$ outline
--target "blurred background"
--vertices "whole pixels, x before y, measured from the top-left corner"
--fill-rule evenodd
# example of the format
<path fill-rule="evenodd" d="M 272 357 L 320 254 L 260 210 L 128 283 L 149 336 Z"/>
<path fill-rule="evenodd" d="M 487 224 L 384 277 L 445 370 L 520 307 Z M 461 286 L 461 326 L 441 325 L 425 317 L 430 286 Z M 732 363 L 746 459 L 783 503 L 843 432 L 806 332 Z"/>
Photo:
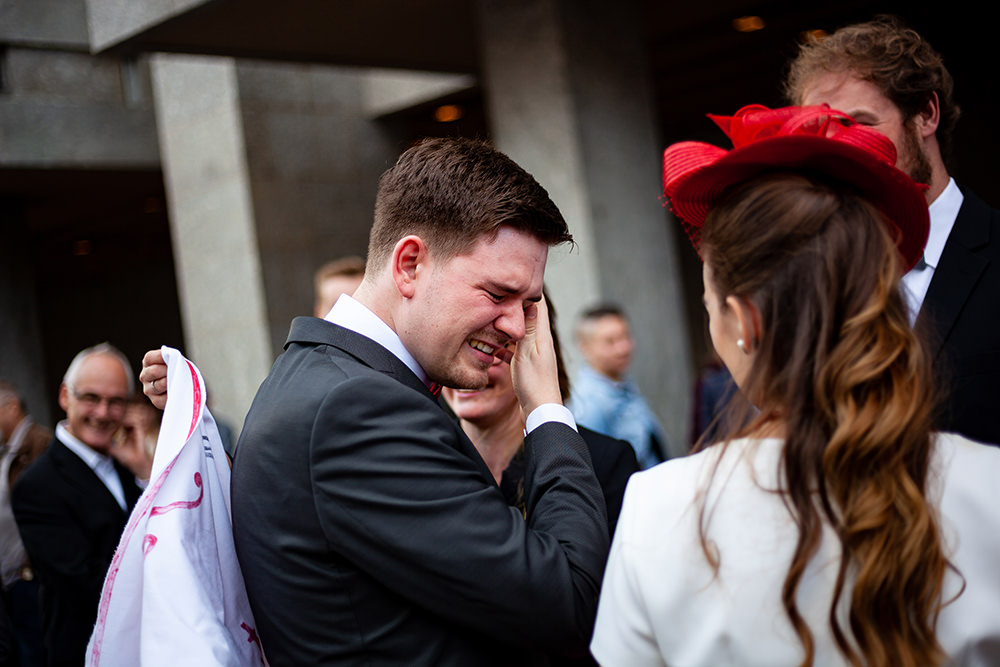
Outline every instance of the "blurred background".
<path fill-rule="evenodd" d="M 808 31 L 826 31 L 885 12 L 898 14 L 944 54 L 962 111 L 950 166 L 955 179 L 998 207 L 993 111 L 997 108 L 995 30 L 983 4 L 959 1 L 943 6 L 905 2 L 692 2 L 537 0 L 0 0 L 0 375 L 22 387 L 35 420 L 49 425 L 62 416 L 55 402 L 60 377 L 76 351 L 105 339 L 122 348 L 138 368 L 143 351 L 164 344 L 179 348 L 204 371 L 215 413 L 238 426 L 284 340 L 292 316 L 312 313 L 312 273 L 328 259 L 365 253 L 378 175 L 412 142 L 427 135 L 488 138 L 534 174 L 562 209 L 578 245 L 552 253 L 546 278 L 566 342 L 578 311 L 600 300 L 618 301 L 631 318 L 637 346 L 633 375 L 680 450 L 686 440 L 694 375 L 708 357 L 698 258 L 662 204 L 659 174 L 661 149 L 673 141 L 691 138 L 726 144 L 705 113 L 729 114 L 747 103 L 782 105 L 780 82 L 799 41 Z"/>

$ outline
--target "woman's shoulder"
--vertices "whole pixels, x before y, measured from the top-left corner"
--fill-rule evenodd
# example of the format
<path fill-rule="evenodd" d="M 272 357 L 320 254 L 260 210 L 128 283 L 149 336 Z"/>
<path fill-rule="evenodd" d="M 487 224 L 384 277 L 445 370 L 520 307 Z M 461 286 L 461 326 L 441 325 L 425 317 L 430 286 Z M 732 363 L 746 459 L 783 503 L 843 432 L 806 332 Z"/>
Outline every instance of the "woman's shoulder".
<path fill-rule="evenodd" d="M 963 486 L 975 488 L 981 486 L 996 494 L 1000 494 L 1000 447 L 971 440 L 958 434 L 945 432 L 934 434 L 934 456 L 932 464 L 932 474 L 946 481 L 954 479 Z"/>
<path fill-rule="evenodd" d="M 782 441 L 771 439 L 737 439 L 724 443 L 716 444 L 696 453 L 672 459 L 632 475 L 627 488 L 623 513 L 628 512 L 635 521 L 662 524 L 687 520 L 699 497 L 708 490 L 710 503 L 714 503 L 725 490 L 725 496 L 737 495 L 744 498 L 749 494 L 757 495 L 764 489 L 772 488 L 778 475 Z"/>
<path fill-rule="evenodd" d="M 966 506 L 964 511 L 969 511 L 971 505 L 980 505 L 990 513 L 996 516 L 996 523 L 1000 524 L 1000 474 L 1000 448 L 970 440 L 960 435 L 952 433 L 937 433 L 934 438 L 934 453 L 929 479 L 931 497 L 937 496 L 942 506 L 942 511 L 947 514 L 950 506 L 959 503 Z"/>
<path fill-rule="evenodd" d="M 758 473 L 770 469 L 780 461 L 782 440 L 772 438 L 739 438 L 724 442 L 713 444 L 697 452 L 668 460 L 633 476 L 642 480 L 641 484 L 654 486 L 666 483 L 690 482 L 696 485 L 704 480 L 707 473 L 728 473 L 741 468 Z"/>

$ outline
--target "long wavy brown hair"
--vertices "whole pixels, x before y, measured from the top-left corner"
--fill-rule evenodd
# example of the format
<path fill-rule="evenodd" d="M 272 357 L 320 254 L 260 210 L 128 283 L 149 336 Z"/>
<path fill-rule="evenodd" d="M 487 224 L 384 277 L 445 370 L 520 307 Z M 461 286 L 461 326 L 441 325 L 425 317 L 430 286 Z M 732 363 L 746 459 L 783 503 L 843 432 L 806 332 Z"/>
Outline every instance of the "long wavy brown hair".
<path fill-rule="evenodd" d="M 909 325 L 907 307 L 899 289 L 901 261 L 877 209 L 845 186 L 802 174 L 775 173 L 759 177 L 735 188 L 704 222 L 700 250 L 714 273 L 714 286 L 722 299 L 731 294 L 753 303 L 760 315 L 760 338 L 749 341 L 756 355 L 741 389 L 759 408 L 755 418 L 731 417 L 729 424 L 750 424 L 728 437 L 755 433 L 777 416 L 786 432 L 780 473 L 784 500 L 798 528 L 798 539 L 781 594 L 787 615 L 806 652 L 803 665 L 811 665 L 815 655 L 813 634 L 798 609 L 795 595 L 808 563 L 819 547 L 824 524 L 832 526 L 841 543 L 841 560 L 828 622 L 839 650 L 851 665 L 936 665 L 945 658 L 934 631 L 942 600 L 942 583 L 947 567 L 935 511 L 926 498 L 934 402 L 929 355 Z M 702 504 L 701 539 L 707 557 L 717 569 L 718 557 L 705 539 L 708 513 Z M 842 596 L 849 596 L 849 628 L 842 627 L 835 610 Z"/>

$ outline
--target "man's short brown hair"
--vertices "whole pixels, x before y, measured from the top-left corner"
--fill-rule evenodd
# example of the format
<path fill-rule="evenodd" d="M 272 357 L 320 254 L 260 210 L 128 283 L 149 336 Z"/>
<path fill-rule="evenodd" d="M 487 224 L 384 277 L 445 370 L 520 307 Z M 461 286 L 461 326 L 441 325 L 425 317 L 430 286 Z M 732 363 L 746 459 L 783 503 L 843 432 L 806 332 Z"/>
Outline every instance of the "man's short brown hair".
<path fill-rule="evenodd" d="M 791 63 L 785 84 L 785 93 L 791 104 L 801 104 L 806 88 L 815 76 L 830 72 L 849 72 L 876 85 L 902 112 L 907 122 L 923 109 L 932 94 L 937 93 L 941 118 L 936 136 L 944 154 L 950 149 L 951 133 L 960 115 L 960 110 L 953 100 L 953 81 L 940 55 L 921 35 L 894 16 L 880 15 L 871 21 L 844 27 L 825 37 L 808 37 Z"/>
<path fill-rule="evenodd" d="M 365 260 L 358 256 L 346 256 L 328 262 L 322 265 L 314 274 L 314 291 L 318 295 L 324 281 L 329 278 L 339 277 L 356 278 L 363 278 L 365 271 Z"/>
<path fill-rule="evenodd" d="M 514 161 L 485 142 L 458 138 L 435 138 L 423 140 L 402 154 L 397 163 L 381 175 L 369 245 L 368 264 L 375 270 L 382 270 L 398 240 L 410 234 L 420 235 L 434 256 L 447 260 L 468 250 L 482 237 L 495 238 L 501 227 L 508 226 L 531 235 L 550 246 L 573 241 L 565 220 L 542 186 Z"/>

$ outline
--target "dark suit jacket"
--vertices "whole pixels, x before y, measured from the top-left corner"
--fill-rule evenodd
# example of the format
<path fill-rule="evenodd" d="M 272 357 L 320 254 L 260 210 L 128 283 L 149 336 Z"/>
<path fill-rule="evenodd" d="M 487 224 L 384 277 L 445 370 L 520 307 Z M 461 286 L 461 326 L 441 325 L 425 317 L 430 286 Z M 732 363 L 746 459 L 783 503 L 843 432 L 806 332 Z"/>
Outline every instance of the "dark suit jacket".
<path fill-rule="evenodd" d="M 634 449 L 627 441 L 616 439 L 581 426 L 577 427 L 587 446 L 596 476 L 603 492 L 608 520 L 609 533 L 612 539 L 620 513 L 624 494 L 630 476 L 639 469 Z M 525 460 L 522 448 L 513 458 L 503 474 L 500 487 L 509 504 L 520 507 L 523 501 L 522 495 Z"/>
<path fill-rule="evenodd" d="M 12 491 L 12 506 L 24 544 L 41 586 L 43 628 L 48 665 L 82 666 L 86 647 L 96 619 L 103 582 L 131 510 L 141 494 L 134 477 L 127 469 L 116 463 L 129 511 L 123 510 L 95 473 L 57 438 L 53 438 L 47 450 L 23 473 Z"/>
<path fill-rule="evenodd" d="M 608 543 L 604 502 L 583 441 L 575 431 L 559 423 L 540 426 L 527 438 L 526 518 L 508 506 L 474 446 L 413 373 L 387 350 L 366 338 L 317 318 L 296 318 L 283 354 L 276 362 L 253 402 L 237 447 L 232 478 L 232 506 L 235 543 L 262 643 L 272 667 L 291 665 L 545 665 L 544 653 L 585 651 L 591 632 Z"/>
<path fill-rule="evenodd" d="M 1000 214 L 970 192 L 964 192 L 964 200 L 929 287 L 918 318 L 918 328 L 926 327 L 934 349 L 936 377 L 944 399 L 938 426 L 940 430 L 957 432 L 972 439 L 1000 445 L 1000 417 L 996 414 L 1000 403 Z"/>

